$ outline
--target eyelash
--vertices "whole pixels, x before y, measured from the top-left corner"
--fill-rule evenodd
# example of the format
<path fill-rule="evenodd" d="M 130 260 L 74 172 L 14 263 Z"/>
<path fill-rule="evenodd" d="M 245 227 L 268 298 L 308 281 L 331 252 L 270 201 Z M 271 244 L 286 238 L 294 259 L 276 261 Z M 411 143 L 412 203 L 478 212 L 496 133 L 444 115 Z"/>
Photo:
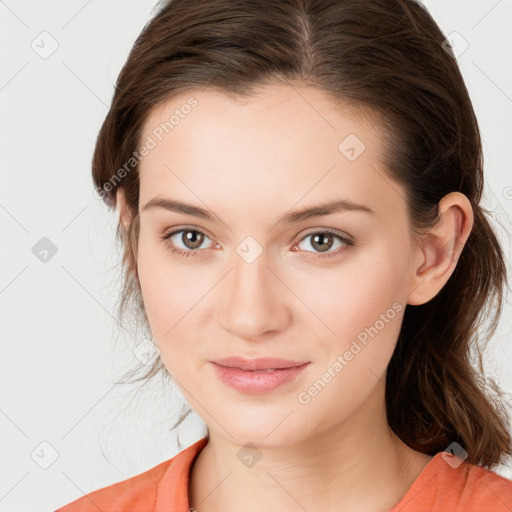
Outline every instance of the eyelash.
<path fill-rule="evenodd" d="M 323 253 L 313 253 L 316 255 L 310 257 L 321 258 L 332 257 L 337 255 L 341 252 L 355 245 L 354 241 L 349 238 L 342 236 L 338 232 L 328 228 L 314 231 L 307 233 L 297 244 L 301 242 L 309 236 L 317 234 L 328 234 L 332 235 L 345 245 L 345 249 L 339 248 L 335 251 L 322 254 Z M 186 250 L 176 249 L 170 241 L 171 237 L 179 233 L 190 231 L 196 232 L 208 236 L 207 234 L 200 230 L 190 227 L 185 227 L 168 233 L 163 235 L 161 238 L 170 248 L 171 252 L 180 256 L 189 257 L 195 257 L 201 250 L 199 249 L 191 250 Z"/>

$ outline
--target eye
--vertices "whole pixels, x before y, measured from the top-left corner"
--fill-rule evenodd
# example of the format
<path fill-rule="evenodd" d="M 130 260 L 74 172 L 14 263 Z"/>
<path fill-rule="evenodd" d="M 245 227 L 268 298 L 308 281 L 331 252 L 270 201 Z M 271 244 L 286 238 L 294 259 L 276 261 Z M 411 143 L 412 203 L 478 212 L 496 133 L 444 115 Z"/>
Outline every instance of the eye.
<path fill-rule="evenodd" d="M 319 230 L 308 234 L 296 245 L 298 246 L 306 240 L 310 239 L 307 245 L 313 248 L 317 252 L 316 257 L 328 257 L 336 255 L 343 251 L 342 246 L 349 247 L 354 245 L 354 241 L 348 237 L 342 235 L 331 229 L 325 229 L 323 230 Z M 336 245 L 336 241 L 338 243 L 337 250 L 331 251 L 332 247 Z M 306 249 L 306 252 L 311 252 Z"/>
<path fill-rule="evenodd" d="M 329 257 L 337 255 L 347 248 L 354 245 L 354 241 L 350 238 L 330 229 L 324 229 L 308 233 L 296 246 L 300 246 L 305 240 L 310 239 L 309 245 L 316 253 L 313 257 Z M 161 237 L 167 244 L 170 248 L 171 252 L 180 255 L 187 257 L 195 257 L 200 251 L 201 247 L 209 237 L 203 231 L 190 227 L 186 227 L 166 233 Z M 299 249 L 308 252 L 313 252 L 303 248 Z M 338 243 L 336 250 L 330 251 Z M 204 249 L 211 248 L 212 246 L 202 248 Z M 219 248 L 219 245 L 213 245 Z"/>
<path fill-rule="evenodd" d="M 193 228 L 181 228 L 183 229 L 173 231 L 161 237 L 170 246 L 171 252 L 189 257 L 192 256 L 196 256 L 205 239 L 210 239 L 204 232 Z"/>

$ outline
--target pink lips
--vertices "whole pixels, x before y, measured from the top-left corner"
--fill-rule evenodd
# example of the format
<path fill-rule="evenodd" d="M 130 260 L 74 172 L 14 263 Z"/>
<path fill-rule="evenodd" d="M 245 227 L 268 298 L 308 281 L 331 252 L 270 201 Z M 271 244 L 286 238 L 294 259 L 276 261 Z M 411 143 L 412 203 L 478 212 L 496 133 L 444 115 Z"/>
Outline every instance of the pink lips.
<path fill-rule="evenodd" d="M 247 359 L 239 357 L 230 357 L 211 361 L 219 379 L 231 387 L 240 391 L 251 394 L 257 394 L 271 391 L 282 385 L 296 379 L 309 363 L 308 361 L 293 361 L 276 358 L 271 358 Z"/>

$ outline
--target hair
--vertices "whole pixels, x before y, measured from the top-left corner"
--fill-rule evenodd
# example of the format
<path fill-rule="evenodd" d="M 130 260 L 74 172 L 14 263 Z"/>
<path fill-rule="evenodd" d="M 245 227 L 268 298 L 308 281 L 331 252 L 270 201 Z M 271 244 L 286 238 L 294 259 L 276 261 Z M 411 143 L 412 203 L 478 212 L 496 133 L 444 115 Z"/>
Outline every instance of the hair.
<path fill-rule="evenodd" d="M 467 452 L 467 462 L 492 467 L 511 454 L 508 413 L 501 400 L 500 389 L 492 379 L 484 377 L 482 355 L 499 322 L 507 278 L 502 248 L 488 218 L 490 212 L 479 205 L 484 185 L 482 144 L 476 115 L 453 52 L 445 42 L 445 36 L 424 6 L 411 0 L 174 0 L 160 3 L 156 13 L 141 31 L 118 77 L 112 103 L 98 136 L 91 166 L 95 188 L 109 208 L 116 208 L 116 190 L 122 186 L 131 220 L 128 230 L 117 224 L 116 240 L 122 243 L 123 286 L 116 315 L 122 325 L 129 318 L 148 328 L 137 272 L 139 173 L 134 151 L 140 146 L 143 125 L 154 108 L 178 95 L 209 87 L 229 95 L 250 96 L 258 87 L 277 81 L 287 84 L 297 83 L 322 90 L 334 100 L 377 115 L 385 142 L 384 162 L 390 177 L 404 187 L 410 225 L 417 233 L 434 225 L 438 218 L 438 201 L 454 190 L 468 197 L 474 212 L 474 225 L 450 279 L 434 298 L 422 305 L 406 306 L 397 344 L 387 368 L 385 396 L 388 424 L 401 440 L 414 449 L 432 456 L 457 441 Z M 147 381 L 166 368 L 158 355 L 144 375 L 134 381 Z M 478 332 L 486 319 L 491 319 L 485 332 Z"/>

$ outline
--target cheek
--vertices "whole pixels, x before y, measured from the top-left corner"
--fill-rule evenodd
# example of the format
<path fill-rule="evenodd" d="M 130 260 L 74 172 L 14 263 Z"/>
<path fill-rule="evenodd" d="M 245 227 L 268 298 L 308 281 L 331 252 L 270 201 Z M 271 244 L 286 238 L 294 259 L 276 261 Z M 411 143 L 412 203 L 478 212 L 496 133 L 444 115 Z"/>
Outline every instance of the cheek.
<path fill-rule="evenodd" d="M 170 329 L 174 330 L 179 320 L 185 313 L 185 306 L 190 301 L 190 297 L 194 295 L 194 284 L 198 285 L 183 269 L 173 264 L 170 254 L 166 253 L 164 242 L 147 240 L 142 234 L 139 243 L 137 266 L 142 295 L 146 312 L 156 344 L 161 344 L 163 338 L 171 335 Z"/>
<path fill-rule="evenodd" d="M 313 378 L 305 384 L 312 387 L 302 389 L 306 398 L 311 400 L 311 408 L 305 408 L 304 412 L 321 411 L 336 409 L 337 416 L 348 415 L 364 402 L 375 387 L 385 383 L 384 374 L 396 344 L 405 307 L 400 301 L 400 295 L 394 267 L 378 264 L 372 265 L 368 259 L 358 270 L 353 264 L 345 270 L 340 268 L 333 272 L 329 279 L 317 278 L 304 283 L 297 293 L 310 308 L 304 311 L 301 330 L 315 339 L 315 347 L 311 353 L 318 357 Z M 307 394 L 309 388 L 314 393 L 318 382 L 318 389 L 326 389 L 311 397 Z"/>
<path fill-rule="evenodd" d="M 211 288 L 211 281 L 206 273 L 198 271 L 198 266 L 186 261 L 182 263 L 168 253 L 163 242 L 146 241 L 141 236 L 138 254 L 138 272 L 144 306 L 153 338 L 160 352 L 163 362 L 172 374 L 172 365 L 183 364 L 196 349 L 195 345 L 200 342 L 197 332 L 203 322 L 202 315 L 208 302 L 208 293 Z"/>
<path fill-rule="evenodd" d="M 153 339 L 159 351 L 162 361 L 168 372 L 179 385 L 185 376 L 192 373 L 187 369 L 187 355 L 194 352 L 194 337 L 185 332 L 189 318 L 187 314 L 189 310 L 187 291 L 191 293 L 190 286 L 186 287 L 177 273 L 167 265 L 151 257 L 151 251 L 141 251 L 139 261 L 139 277 L 144 305 Z M 180 372 L 184 372 L 184 377 Z"/>
<path fill-rule="evenodd" d="M 305 328 L 315 328 L 319 338 L 327 340 L 332 344 L 333 340 L 338 340 L 338 348 L 342 348 L 354 338 L 361 334 L 360 338 L 364 341 L 366 329 L 376 325 L 379 330 L 380 339 L 386 338 L 394 341 L 399 331 L 400 311 L 404 309 L 402 293 L 404 278 L 401 270 L 403 262 L 388 253 L 385 246 L 352 255 L 335 268 L 330 269 L 310 268 L 303 272 L 291 271 L 284 278 L 296 295 L 302 299 L 300 305 L 299 317 Z"/>

